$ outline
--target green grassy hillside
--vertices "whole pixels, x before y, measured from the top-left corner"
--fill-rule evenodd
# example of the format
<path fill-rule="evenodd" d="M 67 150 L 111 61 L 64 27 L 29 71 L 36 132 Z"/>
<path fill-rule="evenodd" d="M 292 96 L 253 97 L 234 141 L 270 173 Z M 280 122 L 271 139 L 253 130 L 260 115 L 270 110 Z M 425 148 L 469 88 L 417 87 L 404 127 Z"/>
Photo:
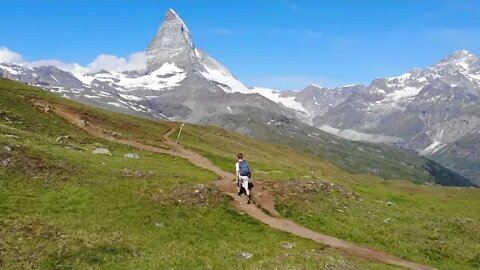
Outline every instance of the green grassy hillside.
<path fill-rule="evenodd" d="M 441 269 L 479 269 L 480 263 L 480 190 L 476 188 L 454 187 L 443 187 L 429 184 L 425 185 L 414 184 L 409 180 L 396 179 L 388 180 L 374 175 L 350 173 L 339 169 L 329 162 L 284 146 L 266 143 L 214 127 L 192 125 L 188 125 L 183 129 L 181 142 L 188 147 L 206 156 L 225 170 L 233 170 L 236 152 L 243 152 L 254 169 L 253 179 L 270 180 L 276 195 L 277 209 L 283 216 L 316 230 L 387 251 L 407 259 L 435 266 Z M 440 168 L 436 163 L 430 162 L 433 169 Z"/>
<path fill-rule="evenodd" d="M 115 136 L 146 141 L 166 148 L 159 135 L 168 129 L 164 124 L 85 107 L 60 98 L 38 89 L 7 80 L 0 81 L 0 269 L 239 269 L 316 269 L 324 267 L 330 269 L 392 269 L 396 268 L 352 258 L 316 243 L 270 229 L 247 216 L 237 213 L 231 206 L 228 199 L 210 182 L 217 178 L 213 173 L 194 167 L 187 161 L 167 155 L 151 153 L 92 137 L 82 130 L 75 128 L 52 112 L 45 112 L 35 107 L 31 101 L 39 98 L 68 106 L 83 113 L 84 117 L 108 130 L 115 130 Z M 91 151 L 97 148 L 108 148 L 112 155 L 94 155 Z M 140 159 L 124 158 L 126 153 L 137 153 Z M 254 254 L 251 258 L 243 258 L 246 253 Z M 239 228 L 249 233 L 240 234 Z"/>
<path fill-rule="evenodd" d="M 73 103 L 38 89 L 7 80 L 0 80 L 0 237 L 0 269 L 160 269 L 164 268 L 239 269 L 389 269 L 388 266 L 363 261 L 306 240 L 273 230 L 244 215 L 237 213 L 230 205 L 228 199 L 211 184 L 216 176 L 181 159 L 162 154 L 151 153 L 92 137 L 82 130 L 75 128 L 52 112 L 46 112 L 34 106 L 32 101 L 40 99 L 63 105 L 81 113 L 90 122 L 103 128 L 106 133 L 123 139 L 140 141 L 168 149 L 161 137 L 174 123 L 156 122 L 108 112 Z M 401 179 L 387 180 L 373 175 L 352 173 L 335 166 L 328 160 L 287 147 L 256 140 L 215 127 L 191 125 L 185 125 L 180 140 L 184 146 L 205 156 L 225 170 L 233 170 L 236 152 L 243 152 L 252 166 L 254 181 L 263 180 L 275 195 L 278 210 L 281 215 L 313 229 L 386 251 L 411 260 L 445 269 L 479 269 L 480 263 L 480 190 L 471 188 L 448 188 L 429 185 L 417 185 Z M 94 155 L 91 151 L 97 148 L 109 148 L 111 155 Z M 126 153 L 137 153 L 140 159 L 124 158 Z M 239 241 L 239 227 L 249 232 Z M 252 253 L 253 257 L 246 259 L 241 256 L 242 252 Z M 262 190 L 253 190 L 258 195 Z"/>

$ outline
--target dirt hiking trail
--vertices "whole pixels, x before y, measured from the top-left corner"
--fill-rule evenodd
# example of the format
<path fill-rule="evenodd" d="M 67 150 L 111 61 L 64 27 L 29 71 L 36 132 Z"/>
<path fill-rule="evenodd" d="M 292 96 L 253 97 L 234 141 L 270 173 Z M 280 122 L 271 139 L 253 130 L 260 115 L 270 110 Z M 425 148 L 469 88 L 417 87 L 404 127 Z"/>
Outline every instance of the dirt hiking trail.
<path fill-rule="evenodd" d="M 246 201 L 236 198 L 236 187 L 233 182 L 235 177 L 233 173 L 226 172 L 214 165 L 211 161 L 200 155 L 192 151 L 186 149 L 181 145 L 177 145 L 174 155 L 188 160 L 193 164 L 197 166 L 211 171 L 215 173 L 219 176 L 219 180 L 215 182 L 218 188 L 233 198 L 232 203 L 237 210 L 245 213 L 257 220 L 273 228 L 299 236 L 343 251 L 347 254 L 362 257 L 368 260 L 418 270 L 431 270 L 436 268 L 408 261 L 375 249 L 365 247 L 314 231 L 288 220 L 281 218 L 275 209 L 273 197 L 264 186 L 263 187 L 260 181 L 255 181 L 254 204 L 246 204 Z M 90 135 L 107 140 L 131 146 L 140 149 L 153 152 L 168 154 L 172 154 L 172 150 L 145 144 L 136 141 L 118 138 L 111 135 L 113 131 L 108 131 L 89 122 L 87 118 L 74 109 L 62 105 L 54 104 L 41 100 L 35 100 L 34 105 L 42 109 L 46 112 L 52 111 L 75 126 L 84 130 Z M 176 131 L 177 126 L 172 123 L 169 130 L 163 134 L 164 142 L 172 147 L 175 142 L 169 138 Z"/>

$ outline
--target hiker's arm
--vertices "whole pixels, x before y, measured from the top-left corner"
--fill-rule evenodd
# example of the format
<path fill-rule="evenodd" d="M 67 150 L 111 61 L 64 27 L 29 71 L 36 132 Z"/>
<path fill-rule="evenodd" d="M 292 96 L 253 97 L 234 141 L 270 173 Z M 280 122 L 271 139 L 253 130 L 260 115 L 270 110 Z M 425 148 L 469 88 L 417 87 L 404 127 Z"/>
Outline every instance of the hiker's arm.
<path fill-rule="evenodd" d="M 235 178 L 234 183 L 238 184 L 236 185 L 239 186 L 239 181 L 240 179 L 239 174 L 239 170 L 238 163 L 236 163 L 235 166 L 235 174 L 234 172 Z"/>
<path fill-rule="evenodd" d="M 240 177 L 238 172 L 236 172 L 235 175 L 235 179 L 234 183 L 238 184 L 236 185 L 239 186 L 240 184 L 239 185 L 240 181 Z"/>

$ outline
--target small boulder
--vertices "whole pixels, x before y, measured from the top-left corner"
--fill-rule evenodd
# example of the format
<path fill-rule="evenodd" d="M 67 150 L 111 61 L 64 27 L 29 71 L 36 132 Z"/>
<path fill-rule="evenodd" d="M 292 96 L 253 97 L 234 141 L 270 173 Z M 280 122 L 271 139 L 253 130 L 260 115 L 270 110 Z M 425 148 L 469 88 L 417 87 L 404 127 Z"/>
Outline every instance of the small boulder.
<path fill-rule="evenodd" d="M 94 154 L 106 155 L 110 155 L 111 157 L 111 153 L 108 149 L 104 148 L 97 148 L 91 152 Z"/>
<path fill-rule="evenodd" d="M 249 259 L 253 257 L 253 254 L 252 253 L 244 252 L 240 252 L 238 255 L 240 259 Z"/>
<path fill-rule="evenodd" d="M 124 155 L 125 158 L 138 159 L 141 157 L 137 154 L 135 153 L 128 153 Z"/>
<path fill-rule="evenodd" d="M 111 134 L 113 137 L 122 137 L 122 134 L 114 131 L 112 131 Z"/>
<path fill-rule="evenodd" d="M 66 136 L 61 136 L 56 138 L 56 142 L 63 143 L 64 143 L 65 140 L 70 138 L 70 136 L 68 135 Z"/>

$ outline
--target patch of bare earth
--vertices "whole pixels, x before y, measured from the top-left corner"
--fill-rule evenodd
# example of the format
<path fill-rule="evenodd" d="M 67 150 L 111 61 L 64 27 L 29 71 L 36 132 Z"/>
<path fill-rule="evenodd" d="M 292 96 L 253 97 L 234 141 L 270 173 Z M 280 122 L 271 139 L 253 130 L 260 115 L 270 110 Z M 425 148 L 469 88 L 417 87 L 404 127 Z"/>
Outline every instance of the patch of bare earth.
<path fill-rule="evenodd" d="M 50 176 L 55 175 L 69 169 L 65 166 L 61 166 L 49 163 L 40 157 L 29 153 L 28 149 L 22 146 L 18 145 L 8 144 L 10 145 L 0 145 L 0 168 L 3 168 L 6 172 L 11 173 L 20 173 L 27 176 L 32 177 L 48 178 Z"/>
<path fill-rule="evenodd" d="M 189 205 L 193 205 L 201 207 L 212 207 L 224 202 L 230 198 L 226 195 L 213 184 L 197 184 L 195 185 L 185 185 L 177 186 L 174 188 L 163 189 L 159 189 L 155 190 L 151 196 L 152 200 L 159 203 L 164 204 L 172 204 Z"/>
<path fill-rule="evenodd" d="M 302 180 L 295 179 L 287 181 L 265 181 L 263 184 L 276 196 L 283 199 L 300 198 L 298 197 L 306 198 L 310 195 L 315 195 L 322 194 L 329 197 L 335 197 L 342 200 L 349 200 L 359 202 L 363 201 L 360 196 L 345 186 L 319 179 L 314 179 Z"/>

